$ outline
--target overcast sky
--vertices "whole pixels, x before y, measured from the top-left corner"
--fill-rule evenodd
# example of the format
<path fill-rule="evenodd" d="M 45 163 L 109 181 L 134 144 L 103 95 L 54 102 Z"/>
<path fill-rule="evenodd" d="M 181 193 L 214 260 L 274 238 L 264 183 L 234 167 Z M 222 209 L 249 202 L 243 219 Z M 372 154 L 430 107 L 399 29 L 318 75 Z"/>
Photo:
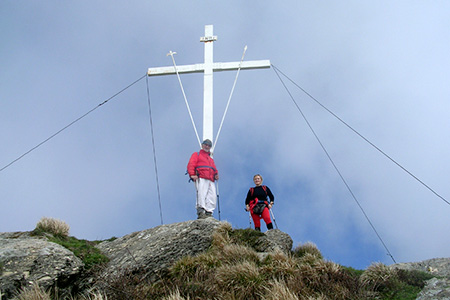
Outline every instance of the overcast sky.
<path fill-rule="evenodd" d="M 71 235 L 87 240 L 102 240 L 161 225 L 145 75 L 149 67 L 172 66 L 168 51 L 176 51 L 176 65 L 202 63 L 204 46 L 200 41 L 206 25 L 214 25 L 214 62 L 239 61 L 247 44 L 246 60 L 266 59 L 348 124 L 448 201 L 450 197 L 449 121 L 450 117 L 450 3 L 446 1 L 345 1 L 130 1 L 24 1 L 2 0 L 0 4 L 0 168 L 0 232 L 32 230 L 42 216 L 62 219 L 70 225 Z M 294 246 L 310 241 L 316 244 L 325 258 L 344 265 L 362 269 L 374 262 L 392 263 L 387 251 L 343 182 L 272 68 L 260 70 L 241 70 L 214 156 L 221 177 L 219 184 L 221 219 L 229 221 L 235 228 L 248 228 L 250 219 L 243 209 L 245 194 L 253 184 L 252 176 L 259 172 L 275 196 L 274 212 L 278 228 L 293 237 Z M 413 178 L 318 105 L 283 77 L 292 95 L 396 262 L 408 262 L 450 256 L 450 205 Z M 176 76 L 148 77 L 163 223 L 167 224 L 195 219 L 195 190 L 185 174 L 188 159 L 199 147 Z M 214 131 L 216 135 L 236 75 L 236 71 L 214 73 Z M 203 74 L 185 74 L 180 77 L 201 137 L 202 129 Z M 138 82 L 16 162 L 5 168 L 10 163 L 139 78 Z"/>

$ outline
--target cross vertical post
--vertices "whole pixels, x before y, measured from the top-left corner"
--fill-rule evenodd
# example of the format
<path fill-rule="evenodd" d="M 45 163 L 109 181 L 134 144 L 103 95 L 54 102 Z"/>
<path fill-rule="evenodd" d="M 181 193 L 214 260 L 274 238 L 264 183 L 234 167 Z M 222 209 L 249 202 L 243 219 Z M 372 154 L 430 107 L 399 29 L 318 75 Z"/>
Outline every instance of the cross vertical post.
<path fill-rule="evenodd" d="M 205 36 L 199 40 L 205 43 L 204 52 L 204 90 L 203 113 L 203 140 L 208 139 L 213 140 L 213 42 L 218 38 L 213 36 L 213 26 L 208 24 L 205 28 Z"/>

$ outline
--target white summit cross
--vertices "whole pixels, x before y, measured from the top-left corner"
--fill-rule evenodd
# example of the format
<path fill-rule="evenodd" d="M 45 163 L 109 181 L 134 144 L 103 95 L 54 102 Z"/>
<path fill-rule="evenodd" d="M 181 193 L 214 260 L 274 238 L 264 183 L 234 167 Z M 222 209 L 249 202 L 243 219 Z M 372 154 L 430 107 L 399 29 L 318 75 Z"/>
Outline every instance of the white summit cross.
<path fill-rule="evenodd" d="M 203 140 L 208 139 L 213 140 L 213 72 L 218 71 L 225 71 L 247 69 L 270 68 L 270 60 L 246 61 L 222 63 L 213 63 L 213 42 L 217 40 L 217 36 L 213 36 L 213 25 L 205 25 L 205 36 L 200 38 L 200 42 L 205 42 L 204 55 L 204 63 L 202 64 L 185 65 L 177 66 L 165 67 L 149 68 L 147 75 L 152 76 L 170 75 L 180 73 L 195 73 L 204 72 L 204 91 L 203 114 Z"/>

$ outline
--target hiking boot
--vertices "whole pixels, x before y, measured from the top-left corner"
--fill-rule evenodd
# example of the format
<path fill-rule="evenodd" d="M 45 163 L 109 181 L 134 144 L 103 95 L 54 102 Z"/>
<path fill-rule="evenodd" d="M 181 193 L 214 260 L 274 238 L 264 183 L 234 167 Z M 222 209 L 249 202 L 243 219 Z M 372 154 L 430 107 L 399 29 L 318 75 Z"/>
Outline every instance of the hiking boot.
<path fill-rule="evenodd" d="M 271 223 L 267 224 L 267 228 L 268 230 L 272 230 L 273 229 L 273 225 L 274 224 Z"/>
<path fill-rule="evenodd" d="M 261 231 L 260 227 L 255 227 L 256 232 L 257 231 Z"/>
<path fill-rule="evenodd" d="M 198 219 L 204 219 L 208 218 L 206 214 L 198 214 L 197 220 Z"/>
<path fill-rule="evenodd" d="M 213 216 L 212 217 L 212 212 L 210 212 L 206 211 L 205 213 L 205 217 L 208 218 L 212 218 Z"/>
<path fill-rule="evenodd" d="M 197 207 L 197 217 L 198 215 L 197 219 L 205 219 L 206 217 L 205 210 L 203 208 L 199 207 L 198 209 Z"/>

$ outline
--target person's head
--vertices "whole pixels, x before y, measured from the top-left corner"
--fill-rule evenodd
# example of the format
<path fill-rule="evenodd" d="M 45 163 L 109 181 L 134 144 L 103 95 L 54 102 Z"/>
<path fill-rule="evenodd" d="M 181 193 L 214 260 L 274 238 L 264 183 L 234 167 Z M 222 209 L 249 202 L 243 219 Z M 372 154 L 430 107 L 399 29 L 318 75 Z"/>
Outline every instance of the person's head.
<path fill-rule="evenodd" d="M 259 174 L 257 174 L 253 176 L 253 180 L 256 186 L 260 186 L 262 184 L 263 180 L 262 176 Z"/>
<path fill-rule="evenodd" d="M 210 152 L 212 145 L 212 144 L 211 140 L 207 139 L 205 139 L 202 144 L 202 149 L 207 152 Z"/>

